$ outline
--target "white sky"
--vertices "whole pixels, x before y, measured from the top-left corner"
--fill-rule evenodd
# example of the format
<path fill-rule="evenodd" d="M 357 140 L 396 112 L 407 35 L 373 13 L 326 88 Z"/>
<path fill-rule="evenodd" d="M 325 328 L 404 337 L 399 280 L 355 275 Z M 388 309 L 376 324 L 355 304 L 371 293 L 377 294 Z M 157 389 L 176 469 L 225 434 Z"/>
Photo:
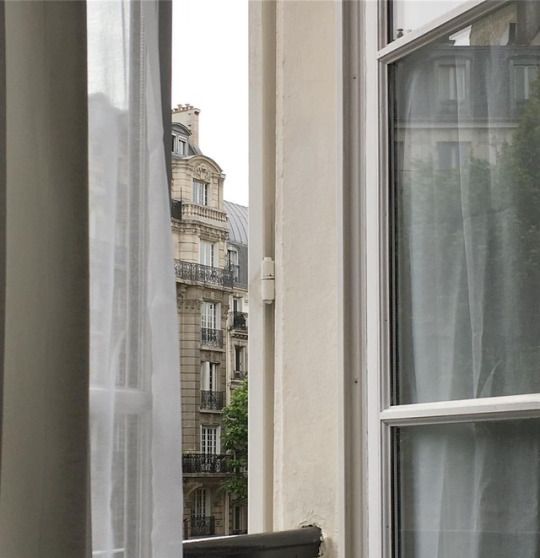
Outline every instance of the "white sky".
<path fill-rule="evenodd" d="M 247 205 L 248 201 L 248 0 L 173 0 L 173 32 L 172 105 L 190 103 L 201 110 L 200 117 L 199 143 L 204 154 L 216 160 L 226 174 L 224 199 Z"/>

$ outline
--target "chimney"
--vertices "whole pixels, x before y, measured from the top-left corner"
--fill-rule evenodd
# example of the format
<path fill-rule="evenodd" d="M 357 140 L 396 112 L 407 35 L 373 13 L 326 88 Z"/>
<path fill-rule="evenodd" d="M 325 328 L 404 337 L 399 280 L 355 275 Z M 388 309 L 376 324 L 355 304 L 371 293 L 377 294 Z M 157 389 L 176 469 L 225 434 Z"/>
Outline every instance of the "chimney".
<path fill-rule="evenodd" d="M 200 110 L 189 104 L 184 105 L 180 104 L 172 110 L 172 122 L 180 123 L 186 126 L 191 132 L 191 143 L 198 147 L 199 143 L 199 116 Z"/>

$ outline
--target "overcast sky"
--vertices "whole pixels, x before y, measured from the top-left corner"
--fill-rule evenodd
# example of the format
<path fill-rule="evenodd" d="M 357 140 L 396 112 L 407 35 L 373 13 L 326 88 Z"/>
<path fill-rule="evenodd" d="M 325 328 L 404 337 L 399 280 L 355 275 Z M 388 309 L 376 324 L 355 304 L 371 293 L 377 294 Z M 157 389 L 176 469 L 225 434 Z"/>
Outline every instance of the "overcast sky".
<path fill-rule="evenodd" d="M 226 174 L 224 199 L 247 205 L 248 200 L 248 0 L 173 0 L 173 54 L 172 105 L 189 103 L 201 109 L 199 140 L 203 153 L 216 160 Z"/>

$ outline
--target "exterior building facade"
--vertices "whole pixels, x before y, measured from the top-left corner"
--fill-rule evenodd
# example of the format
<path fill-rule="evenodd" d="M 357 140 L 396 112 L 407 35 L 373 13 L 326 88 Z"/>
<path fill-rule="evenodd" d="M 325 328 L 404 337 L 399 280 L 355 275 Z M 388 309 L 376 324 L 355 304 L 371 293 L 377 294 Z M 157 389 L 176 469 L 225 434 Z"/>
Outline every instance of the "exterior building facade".
<path fill-rule="evenodd" d="M 188 105 L 173 110 L 171 147 L 172 157 L 172 227 L 177 285 L 177 302 L 180 327 L 184 496 L 184 538 L 219 535 L 245 531 L 245 510 L 235 507 L 223 486 L 231 471 L 228 457 L 221 447 L 222 412 L 230 398 L 230 391 L 246 373 L 247 353 L 247 208 L 223 202 L 223 187 L 225 176 L 217 163 L 201 152 L 198 146 L 198 110 Z"/>

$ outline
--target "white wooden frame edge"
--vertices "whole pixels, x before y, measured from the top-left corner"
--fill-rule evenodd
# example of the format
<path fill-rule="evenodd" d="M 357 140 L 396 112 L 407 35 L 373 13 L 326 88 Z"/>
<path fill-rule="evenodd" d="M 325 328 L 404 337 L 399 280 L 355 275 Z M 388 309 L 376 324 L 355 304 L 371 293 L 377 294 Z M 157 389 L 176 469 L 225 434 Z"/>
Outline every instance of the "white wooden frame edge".
<path fill-rule="evenodd" d="M 363 2 L 365 15 L 362 22 L 364 78 L 367 85 L 361 123 L 362 140 L 365 147 L 364 173 L 365 201 L 362 217 L 366 227 L 364 239 L 365 268 L 370 270 L 369 275 L 359 275 L 366 280 L 362 298 L 366 313 L 365 361 L 367 366 L 366 393 L 363 399 L 367 404 L 367 431 L 364 448 L 367 467 L 365 515 L 364 521 L 367 525 L 367 540 L 366 553 L 369 558 L 391 558 L 392 548 L 391 429 L 396 426 L 512 419 L 532 417 L 540 417 L 540 394 L 520 395 L 394 406 L 390 405 L 390 356 L 389 255 L 389 231 L 388 198 L 390 190 L 388 166 L 389 121 L 388 108 L 388 65 L 442 36 L 468 24 L 505 4 L 507 0 L 470 0 L 426 25 L 379 49 L 386 29 L 385 22 L 387 14 L 386 0 L 376 2 Z"/>

